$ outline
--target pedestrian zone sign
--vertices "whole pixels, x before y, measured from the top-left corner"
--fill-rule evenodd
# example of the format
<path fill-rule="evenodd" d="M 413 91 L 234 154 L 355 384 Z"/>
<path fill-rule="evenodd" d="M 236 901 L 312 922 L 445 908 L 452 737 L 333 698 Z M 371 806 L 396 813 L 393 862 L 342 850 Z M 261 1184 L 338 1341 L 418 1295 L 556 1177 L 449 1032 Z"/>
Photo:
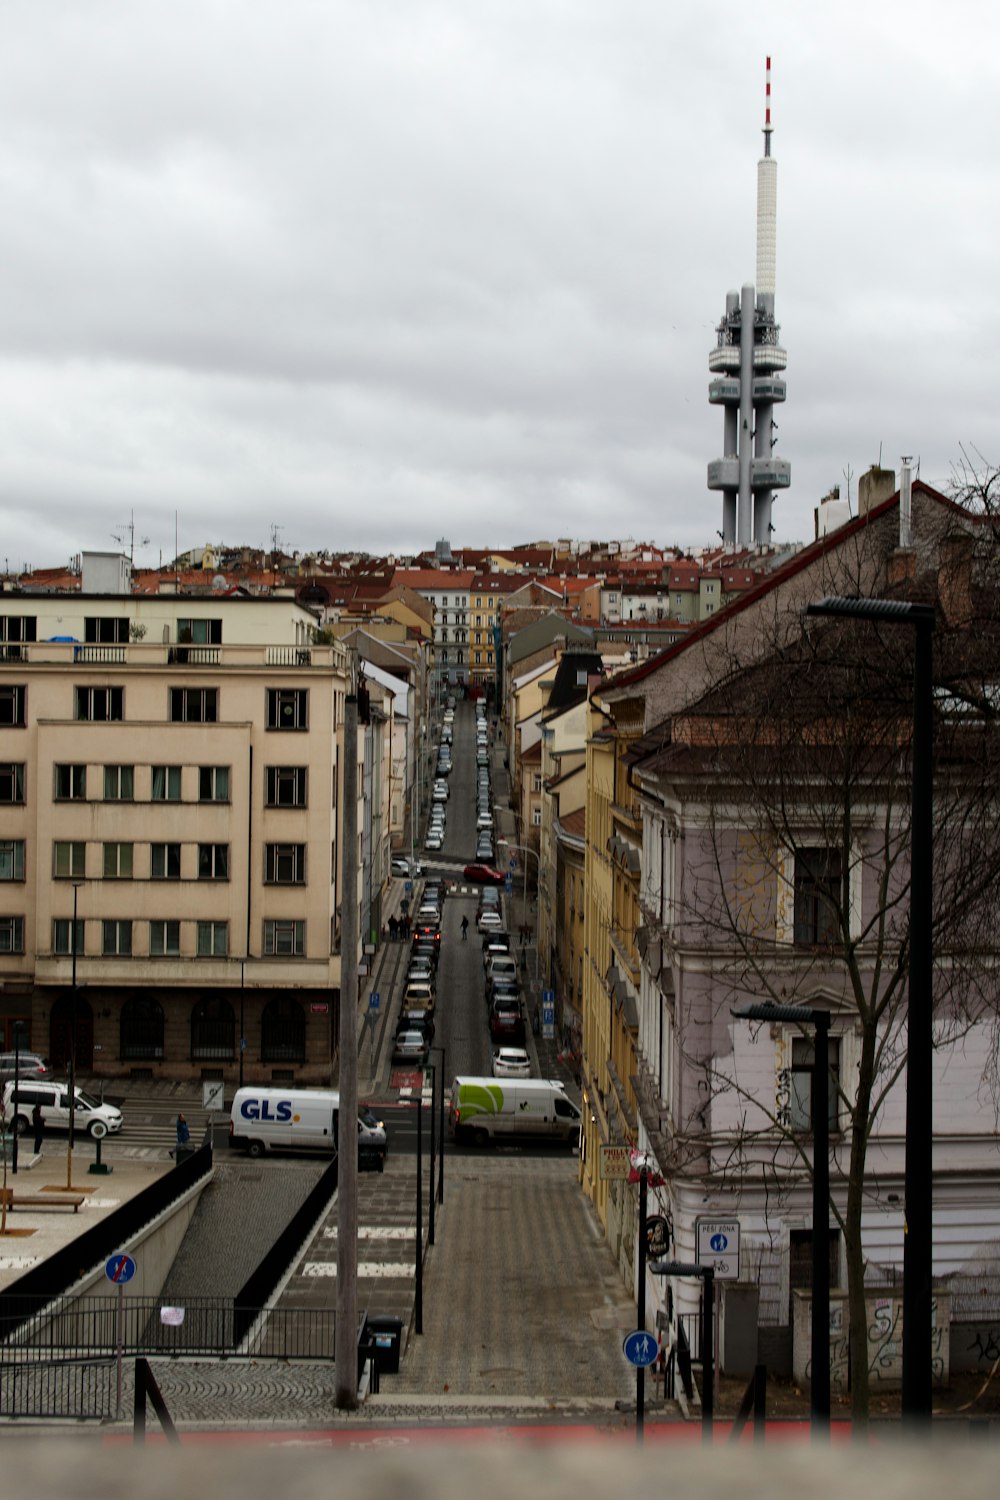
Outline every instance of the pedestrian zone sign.
<path fill-rule="evenodd" d="M 658 1340 L 655 1335 L 645 1330 L 638 1330 L 628 1334 L 623 1343 L 623 1350 L 628 1361 L 634 1366 L 644 1368 L 654 1364 L 659 1354 Z"/>

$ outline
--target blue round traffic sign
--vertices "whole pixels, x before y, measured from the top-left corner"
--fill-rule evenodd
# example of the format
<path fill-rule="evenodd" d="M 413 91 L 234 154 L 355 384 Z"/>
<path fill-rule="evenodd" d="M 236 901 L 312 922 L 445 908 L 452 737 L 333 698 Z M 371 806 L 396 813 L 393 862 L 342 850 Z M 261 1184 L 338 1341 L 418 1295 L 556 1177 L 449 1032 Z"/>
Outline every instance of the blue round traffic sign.
<path fill-rule="evenodd" d="M 105 1268 L 106 1277 L 112 1283 L 121 1285 L 128 1282 L 134 1277 L 136 1270 L 136 1262 L 132 1257 L 124 1253 L 116 1253 L 107 1260 Z"/>
<path fill-rule="evenodd" d="M 634 1366 L 644 1368 L 652 1365 L 658 1357 L 659 1349 L 656 1335 L 644 1330 L 638 1330 L 629 1334 L 624 1340 L 623 1349 L 627 1360 Z"/>
<path fill-rule="evenodd" d="M 712 1236 L 709 1243 L 711 1250 L 715 1253 L 721 1253 L 727 1250 L 729 1243 L 728 1236 L 722 1232 L 718 1232 Z"/>

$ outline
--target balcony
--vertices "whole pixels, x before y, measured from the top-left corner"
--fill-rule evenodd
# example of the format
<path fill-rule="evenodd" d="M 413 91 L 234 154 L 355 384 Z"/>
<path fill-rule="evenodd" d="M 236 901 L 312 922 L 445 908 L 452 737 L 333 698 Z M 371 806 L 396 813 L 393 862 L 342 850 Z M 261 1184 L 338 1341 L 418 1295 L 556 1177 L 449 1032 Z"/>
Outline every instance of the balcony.
<path fill-rule="evenodd" d="M 221 660 L 221 647 L 184 644 L 168 648 L 167 657 L 168 665 L 193 666 L 218 666 Z"/>

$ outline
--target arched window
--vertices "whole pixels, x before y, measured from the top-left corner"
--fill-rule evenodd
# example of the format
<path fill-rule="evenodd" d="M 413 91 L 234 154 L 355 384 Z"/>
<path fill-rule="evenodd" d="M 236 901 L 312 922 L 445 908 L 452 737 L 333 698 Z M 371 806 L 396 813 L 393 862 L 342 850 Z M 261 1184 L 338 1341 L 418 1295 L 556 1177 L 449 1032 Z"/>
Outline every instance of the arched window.
<path fill-rule="evenodd" d="M 120 1016 L 120 1061 L 162 1061 L 164 1054 L 164 1015 L 162 1007 L 155 998 L 148 996 L 134 996 L 123 1004 Z"/>
<path fill-rule="evenodd" d="M 209 998 L 200 1002 L 194 1007 L 191 1017 L 191 1061 L 232 1061 L 235 1054 L 236 1024 L 233 1009 L 227 1000 L 220 998 Z"/>
<path fill-rule="evenodd" d="M 277 997 L 268 1003 L 263 1012 L 261 1023 L 261 1055 L 263 1063 L 302 1064 L 305 1060 L 305 1014 L 300 1003 L 289 997 Z"/>

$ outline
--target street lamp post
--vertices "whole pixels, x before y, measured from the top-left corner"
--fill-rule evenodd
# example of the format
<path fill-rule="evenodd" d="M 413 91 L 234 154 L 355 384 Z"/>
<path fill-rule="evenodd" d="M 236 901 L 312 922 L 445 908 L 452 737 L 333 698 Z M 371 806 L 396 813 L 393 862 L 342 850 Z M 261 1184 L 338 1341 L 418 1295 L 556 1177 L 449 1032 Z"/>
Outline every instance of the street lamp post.
<path fill-rule="evenodd" d="M 439 1205 L 443 1205 L 443 1185 L 445 1146 L 444 1111 L 444 1098 L 446 1067 L 446 1050 L 443 1046 L 433 1046 L 428 1050 L 441 1053 L 440 1076 L 439 1115 L 438 1119 L 439 1137 L 439 1147 L 437 1201 Z M 434 1191 L 433 1173 L 431 1187 L 432 1196 Z"/>
<path fill-rule="evenodd" d="M 76 1088 L 76 1053 L 77 949 L 78 893 L 83 881 L 73 880 L 73 913 L 71 933 L 71 980 L 68 1075 L 69 1095 L 69 1110 L 66 1191 L 72 1190 L 72 1160 L 75 1141 Z"/>
<path fill-rule="evenodd" d="M 904 1421 L 921 1425 L 930 1422 L 932 1390 L 933 1160 L 932 1078 L 933 761 L 932 634 L 936 623 L 934 606 L 910 602 L 830 596 L 806 607 L 806 615 L 847 617 L 914 628 L 911 841 L 907 1039 L 905 1177 L 904 1192 L 905 1210 L 902 1355 L 902 1413 Z"/>
<path fill-rule="evenodd" d="M 828 1437 L 830 1417 L 829 1310 L 829 1012 L 821 1009 L 764 1002 L 733 1007 L 731 1014 L 736 1018 L 753 1021 L 807 1024 L 815 1027 L 812 1085 L 813 1140 L 811 1360 L 810 1401 L 813 1436 Z"/>
<path fill-rule="evenodd" d="M 13 1023 L 13 1032 L 15 1067 L 15 1100 L 18 1096 L 20 1081 L 20 1057 L 22 1046 L 24 1022 L 18 1020 Z M 19 1137 L 15 1121 L 12 1143 L 12 1174 L 17 1176 L 18 1170 Z"/>

